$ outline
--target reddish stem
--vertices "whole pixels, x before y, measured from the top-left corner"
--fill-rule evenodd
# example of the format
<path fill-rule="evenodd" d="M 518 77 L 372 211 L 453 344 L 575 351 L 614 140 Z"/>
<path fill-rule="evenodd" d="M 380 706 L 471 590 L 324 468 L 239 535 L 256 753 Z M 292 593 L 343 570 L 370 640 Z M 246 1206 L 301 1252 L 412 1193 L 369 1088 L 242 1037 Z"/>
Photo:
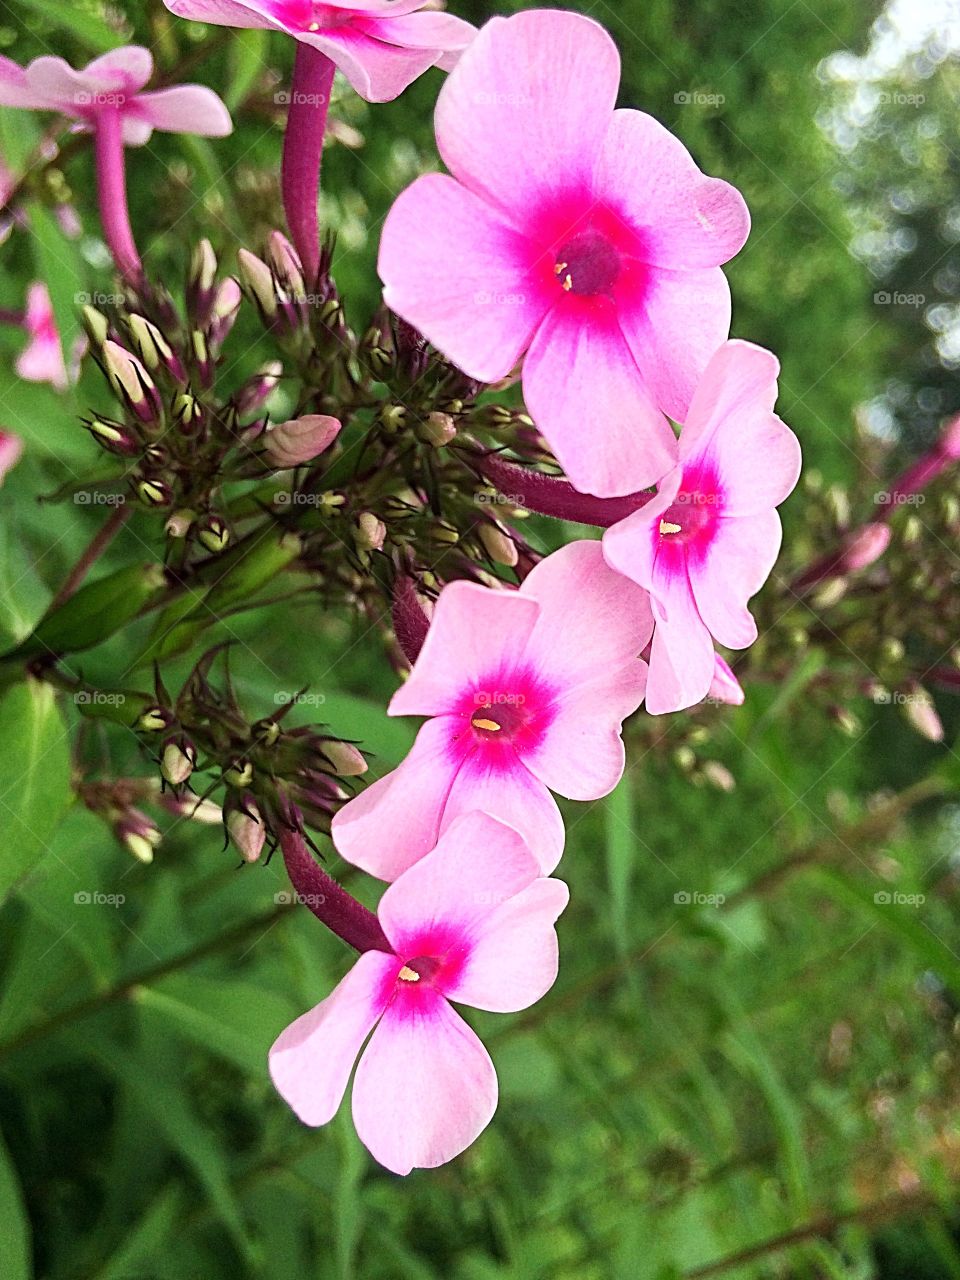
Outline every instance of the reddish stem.
<path fill-rule="evenodd" d="M 298 42 L 289 104 L 282 159 L 281 182 L 285 213 L 292 239 L 300 258 L 308 287 L 316 283 L 320 259 L 318 216 L 317 210 L 324 136 L 335 69 L 334 64 L 326 55 L 306 43 Z"/>
<path fill-rule="evenodd" d="M 120 110 L 115 106 L 105 106 L 98 110 L 95 129 L 95 147 L 98 193 L 101 220 L 105 236 L 118 270 L 128 283 L 136 287 L 142 282 L 143 269 L 131 228 L 127 201 L 124 146 Z"/>
<path fill-rule="evenodd" d="M 338 884 L 318 865 L 301 834 L 293 829 L 284 829 L 279 840 L 288 874 L 300 901 L 309 908 L 316 917 L 345 942 L 359 952 L 377 950 L 389 953 L 393 950 L 384 934 L 376 915 L 354 898 Z"/>
<path fill-rule="evenodd" d="M 491 481 L 512 504 L 540 514 L 602 528 L 610 527 L 644 506 L 655 494 L 646 492 L 612 498 L 603 498 L 580 493 L 568 481 L 541 473 L 510 462 L 494 452 L 470 459 L 472 465 Z"/>
<path fill-rule="evenodd" d="M 419 654 L 425 640 L 429 626 L 429 621 L 419 599 L 413 579 L 403 574 L 398 576 L 394 585 L 391 610 L 394 630 L 399 645 L 404 655 L 412 666 Z"/>

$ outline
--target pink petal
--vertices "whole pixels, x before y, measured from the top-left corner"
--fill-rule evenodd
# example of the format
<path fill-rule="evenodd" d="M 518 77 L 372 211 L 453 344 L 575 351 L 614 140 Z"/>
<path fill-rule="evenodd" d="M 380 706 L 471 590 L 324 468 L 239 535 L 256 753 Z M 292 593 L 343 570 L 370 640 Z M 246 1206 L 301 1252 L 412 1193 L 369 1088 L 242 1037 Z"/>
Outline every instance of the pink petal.
<path fill-rule="evenodd" d="M 356 92 L 368 102 L 381 102 L 394 100 L 415 80 L 433 65 L 439 55 L 436 49 L 410 49 L 387 43 L 350 26 L 315 33 L 297 34 L 299 38 L 327 55 L 344 75 Z"/>
<path fill-rule="evenodd" d="M 131 108 L 137 116 L 159 130 L 209 137 L 224 137 L 232 132 L 233 124 L 227 108 L 215 92 L 201 85 L 184 85 L 159 91 L 141 94 L 136 99 Z"/>
<path fill-rule="evenodd" d="M 423 725 L 410 752 L 399 767 L 365 788 L 335 815 L 332 825 L 332 838 L 339 853 L 347 860 L 381 879 L 392 881 L 436 845 L 444 809 L 461 757 L 451 754 L 451 738 L 461 729 L 461 722 L 451 717 L 439 717 Z"/>
<path fill-rule="evenodd" d="M 353 1093 L 353 1115 L 358 1136 L 378 1162 L 397 1174 L 408 1174 L 413 1167 L 434 1168 L 456 1157 L 479 1136 L 496 1111 L 498 1084 L 492 1061 L 477 1036 L 439 993 L 421 983 L 415 999 L 398 1000 L 390 1006 L 374 1032 L 357 1068 Z"/>
<path fill-rule="evenodd" d="M 23 453 L 23 442 L 19 437 L 5 430 L 0 430 L 0 483 L 4 479 L 10 470 L 16 465 Z"/>
<path fill-rule="evenodd" d="M 748 209 L 739 191 L 724 181 L 704 176 L 682 143 L 653 117 L 632 109 L 615 111 L 605 137 L 594 178 L 594 192 L 641 234 L 645 261 L 665 267 L 683 269 L 719 266 L 737 253 L 747 238 L 750 222 Z"/>
<path fill-rule="evenodd" d="M 100 84 L 104 89 L 117 88 L 134 94 L 148 82 L 153 72 L 153 58 L 149 49 L 139 46 L 125 46 L 107 52 L 89 63 L 81 73 L 86 80 Z"/>
<path fill-rule="evenodd" d="M 212 24 L 228 26 L 240 29 L 261 28 L 280 28 L 281 24 L 267 14 L 267 6 L 241 3 L 236 0 L 164 0 L 166 7 L 176 16 Z"/>
<path fill-rule="evenodd" d="M 456 365 L 480 381 L 497 381 L 513 369 L 542 319 L 548 304 L 528 270 L 532 252 L 527 242 L 501 222 L 485 203 L 451 178 L 437 174 L 421 177 L 396 200 L 383 227 L 378 265 L 387 305 L 424 333 Z"/>
<path fill-rule="evenodd" d="M 750 343 L 736 340 L 723 344 L 713 356 L 696 391 L 688 419 L 680 438 L 681 458 L 704 458 L 720 486 L 724 515 L 745 516 L 768 510 L 782 502 L 794 488 L 801 469 L 801 448 L 793 432 L 771 411 L 776 398 L 779 363 L 773 354 Z"/>
<path fill-rule="evenodd" d="M 355 1060 L 365 1040 L 386 1007 L 399 966 L 398 957 L 377 951 L 368 951 L 360 956 L 356 963 L 327 998 L 284 1030 L 269 1052 L 269 1070 L 276 1089 L 304 1123 L 313 1126 L 325 1124 L 336 1114 L 345 1091 Z"/>
<path fill-rule="evenodd" d="M 719 267 L 678 272 L 651 266 L 646 276 L 646 288 L 637 302 L 618 295 L 618 315 L 623 333 L 644 379 L 661 410 L 678 422 L 686 421 L 693 394 L 711 356 L 728 336 L 731 310 L 729 285 Z"/>
<path fill-rule="evenodd" d="M 660 545 L 658 533 L 660 517 L 674 503 L 683 475 L 681 468 L 675 468 L 661 482 L 653 499 L 635 512 L 607 530 L 603 536 L 602 545 L 606 561 L 612 568 L 636 582 L 649 592 L 654 582 L 654 568 Z"/>
<path fill-rule="evenodd" d="M 740 649 L 750 646 L 757 637 L 756 623 L 747 608 L 747 602 L 765 582 L 779 554 L 782 532 L 777 511 L 765 511 L 743 519 L 722 517 L 718 520 L 713 539 L 703 559 L 691 558 L 689 571 L 691 584 L 700 615 L 714 637 L 727 648 Z"/>
<path fill-rule="evenodd" d="M 532 341 L 523 369 L 523 389 L 527 407 L 574 486 L 582 491 L 604 497 L 630 494 L 658 482 L 677 462 L 676 438 L 658 408 L 621 332 L 611 304 L 569 296 L 549 313 Z"/>
<path fill-rule="evenodd" d="M 446 585 L 437 600 L 425 642 L 406 683 L 394 695 L 388 708 L 391 715 L 441 715 L 453 711 L 467 692 L 501 668 L 509 670 L 519 665 L 539 613 L 538 604 L 515 591 L 490 588 L 460 580 Z"/>
<path fill-rule="evenodd" d="M 31 89 L 28 83 L 26 73 L 22 67 L 7 57 L 0 55 L 0 106 L 31 109 L 49 109 L 51 105 L 45 97 Z"/>
<path fill-rule="evenodd" d="M 614 106 L 619 82 L 620 58 L 612 39 L 598 23 L 579 14 L 533 9 L 508 18 L 495 18 L 486 23 L 445 83 L 438 99 L 435 118 L 438 147 L 447 167 L 470 188 L 507 211 L 518 228 L 529 224 L 531 204 L 576 189 L 589 190 L 594 164 Z"/>
<path fill-rule="evenodd" d="M 444 12 L 412 12 L 405 15 L 394 13 L 392 4 L 390 10 L 382 15 L 357 17 L 352 25 L 356 29 L 383 42 L 408 48 L 433 50 L 438 55 L 443 52 L 461 52 L 471 44 L 477 33 L 473 25 L 452 14 Z"/>
<path fill-rule="evenodd" d="M 89 106 L 95 85 L 91 85 L 81 73 L 76 71 L 61 57 L 41 56 L 32 61 L 25 70 L 25 79 L 29 93 L 49 107 L 69 116 L 83 115 Z"/>
<path fill-rule="evenodd" d="M 526 654 L 555 685 L 571 688 L 631 661 L 648 645 L 653 631 L 653 618 L 647 592 L 606 565 L 601 542 L 577 539 L 544 558 L 524 580 L 519 594 L 538 603 L 541 610 L 526 647 Z"/>
<path fill-rule="evenodd" d="M 677 579 L 663 595 L 666 619 L 657 622 L 651 647 L 650 664 L 646 696 L 646 709 L 651 714 L 661 714 L 684 709 L 701 701 L 708 694 L 714 673 L 714 651 L 710 634 L 697 609 L 689 582 Z"/>
<path fill-rule="evenodd" d="M 438 840 L 436 847 L 386 889 L 376 912 L 385 933 L 398 956 L 407 959 L 415 958 L 419 941 L 437 925 L 458 938 L 464 951 L 469 950 L 478 935 L 482 934 L 494 909 L 534 883 L 540 876 L 539 865 L 516 830 L 483 812 L 475 811 L 457 817 Z"/>
<path fill-rule="evenodd" d="M 554 984 L 558 970 L 558 943 L 554 924 L 569 901 L 569 890 L 563 881 L 539 878 L 525 889 L 492 908 L 488 907 L 481 929 L 475 932 L 465 963 L 445 992 L 449 999 L 488 1011 L 510 1013 L 527 1008 L 545 995 Z"/>
<path fill-rule="evenodd" d="M 730 705 L 740 706 L 745 702 L 745 694 L 743 689 L 729 665 L 721 655 L 715 654 L 715 669 L 708 696 L 713 700 Z"/>
<path fill-rule="evenodd" d="M 479 752 L 464 761 L 449 792 L 442 820 L 442 829 L 446 830 L 456 817 L 475 810 L 483 811 L 512 827 L 521 835 L 538 862 L 543 873 L 548 874 L 555 868 L 562 855 L 565 837 L 563 821 L 556 803 L 546 786 L 529 771 L 514 753 L 509 765 L 506 758 L 494 764 L 486 753 Z"/>
<path fill-rule="evenodd" d="M 554 701 L 554 720 L 535 749 L 523 751 L 523 762 L 538 779 L 553 791 L 569 799 L 584 801 L 595 800 L 610 793 L 622 777 L 625 764 L 625 749 L 620 735 L 623 720 L 637 710 L 644 698 L 648 676 L 646 663 L 634 656 L 628 663 L 559 695 Z"/>

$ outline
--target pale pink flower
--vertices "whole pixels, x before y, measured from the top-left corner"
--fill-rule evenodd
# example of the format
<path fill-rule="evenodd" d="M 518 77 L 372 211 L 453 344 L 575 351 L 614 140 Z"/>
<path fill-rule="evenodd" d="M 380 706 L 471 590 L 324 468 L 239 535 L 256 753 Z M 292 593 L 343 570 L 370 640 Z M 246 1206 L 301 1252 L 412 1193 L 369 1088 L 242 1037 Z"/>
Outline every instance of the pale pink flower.
<path fill-rule="evenodd" d="M 396 97 L 426 70 L 435 65 L 448 69 L 475 35 L 475 27 L 451 14 L 424 10 L 426 0 L 325 0 L 320 4 L 307 0 L 163 0 L 170 12 L 185 18 L 234 27 L 280 30 L 324 54 L 341 70 L 356 92 L 368 101 L 387 101 Z"/>
<path fill-rule="evenodd" d="M 40 281 L 29 285 L 23 326 L 28 336 L 28 343 L 16 359 L 15 368 L 18 376 L 28 381 L 49 382 L 57 391 L 65 391 L 76 376 L 76 366 L 86 347 L 85 339 L 79 339 L 74 354 L 74 367 L 68 372 L 47 286 Z"/>
<path fill-rule="evenodd" d="M 780 364 L 771 353 L 752 344 L 737 340 L 725 343 L 714 355 L 695 393 L 679 443 L 680 465 L 662 480 L 655 499 L 604 533 L 603 545 L 608 563 L 649 591 L 656 624 L 651 649 L 646 709 L 655 714 L 690 706 L 707 696 L 716 672 L 713 639 L 731 649 L 747 648 L 757 637 L 757 626 L 746 604 L 767 579 L 779 552 L 782 530 L 776 507 L 791 493 L 800 472 L 800 446 L 792 431 L 773 413 Z"/>
<path fill-rule="evenodd" d="M 546 873 L 555 867 L 563 851 L 564 826 L 551 790 L 573 800 L 593 800 L 611 792 L 625 767 L 621 723 L 643 700 L 647 666 L 637 656 L 650 639 L 652 620 L 647 594 L 605 567 L 600 543 L 577 540 L 537 564 L 518 590 L 493 589 L 460 580 L 447 585 L 439 596 L 427 635 L 410 677 L 390 701 L 389 714 L 430 716 L 401 766 L 369 786 L 335 815 L 332 828 L 341 855 L 382 879 L 392 880 L 431 848 L 454 818 L 475 808 L 488 812 L 519 830 Z"/>
<path fill-rule="evenodd" d="M 271 426 L 264 436 L 265 449 L 269 463 L 280 469 L 293 467 L 311 461 L 331 446 L 340 432 L 341 424 L 339 420 L 328 415 L 304 415 L 298 418 Z"/>
<path fill-rule="evenodd" d="M 81 71 L 74 70 L 63 58 L 40 56 L 24 68 L 0 55 L 0 106 L 56 111 L 94 130 L 99 115 L 106 109 L 120 113 L 123 142 L 128 145 L 144 145 L 155 130 L 219 137 L 229 134 L 233 125 L 225 105 L 211 89 L 197 85 L 185 85 L 149 92 L 141 92 L 153 73 L 153 58 L 148 48 L 127 45 L 96 58 Z"/>
<path fill-rule="evenodd" d="M 453 177 L 435 173 L 419 178 L 397 199 L 384 225 L 379 264 L 386 302 L 470 376 L 490 384 L 508 375 L 524 354 L 523 389 L 527 407 L 575 487 L 603 497 L 630 493 L 656 483 L 676 463 L 676 441 L 664 414 L 683 421 L 697 378 L 730 329 L 730 291 L 719 266 L 739 250 L 748 234 L 749 216 L 741 195 L 725 182 L 704 176 L 682 144 L 651 116 L 632 110 L 614 110 L 621 62 L 612 39 L 595 21 L 575 13 L 535 10 L 489 21 L 442 87 L 434 120 L 439 151 Z"/>
<path fill-rule="evenodd" d="M 351 1103 L 357 1135 L 379 1162 L 398 1174 L 441 1165 L 458 1155 L 478 1137 L 496 1110 L 498 1086 L 494 1065 L 478 1037 L 452 1008 L 451 1001 L 494 1012 L 516 1012 L 538 1001 L 553 985 L 559 964 L 555 922 L 569 900 L 565 883 L 540 877 L 538 865 L 516 832 L 483 812 L 460 816 L 432 851 L 388 888 L 379 903 L 378 919 L 392 951 L 367 950 L 327 999 L 284 1030 L 270 1051 L 270 1073 L 277 1089 L 303 1122 L 317 1127 L 335 1116 L 359 1054 Z"/>
<path fill-rule="evenodd" d="M 23 444 L 20 438 L 13 433 L 0 429 L 0 484 L 4 480 L 9 471 L 14 467 L 21 457 L 23 450 Z"/>

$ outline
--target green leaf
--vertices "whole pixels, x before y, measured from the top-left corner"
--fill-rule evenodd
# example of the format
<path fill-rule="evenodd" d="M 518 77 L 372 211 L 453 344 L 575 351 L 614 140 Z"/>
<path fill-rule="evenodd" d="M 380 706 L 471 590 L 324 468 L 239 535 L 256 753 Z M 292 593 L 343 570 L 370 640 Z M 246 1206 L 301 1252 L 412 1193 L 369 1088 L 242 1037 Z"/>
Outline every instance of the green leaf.
<path fill-rule="evenodd" d="M 0 1138 L 0 1224 L 0 1275 L 5 1280 L 29 1280 L 32 1273 L 30 1261 L 31 1250 L 30 1233 L 16 1172 L 6 1147 Z"/>
<path fill-rule="evenodd" d="M 63 3 L 59 0 L 20 0 L 21 8 L 33 13 L 51 25 L 74 36 L 81 44 L 94 53 L 104 53 L 119 46 L 123 41 L 121 36 L 109 27 L 97 13 L 89 7 Z"/>
<path fill-rule="evenodd" d="M 270 34 L 265 30 L 249 29 L 234 32 L 230 48 L 228 81 L 224 99 L 228 108 L 233 111 L 243 102 L 267 65 L 266 54 Z"/>
<path fill-rule="evenodd" d="M 0 703 L 0 875 L 0 902 L 19 879 L 31 869 L 44 853 L 71 801 L 70 760 L 66 731 L 52 687 L 29 678 L 10 690 Z"/>
<path fill-rule="evenodd" d="M 130 1280 L 131 1276 L 139 1274 L 141 1263 L 148 1263 L 162 1248 L 173 1230 L 182 1206 L 182 1188 L 174 1182 L 164 1188 L 128 1234 L 121 1245 L 95 1274 L 92 1280 Z"/>

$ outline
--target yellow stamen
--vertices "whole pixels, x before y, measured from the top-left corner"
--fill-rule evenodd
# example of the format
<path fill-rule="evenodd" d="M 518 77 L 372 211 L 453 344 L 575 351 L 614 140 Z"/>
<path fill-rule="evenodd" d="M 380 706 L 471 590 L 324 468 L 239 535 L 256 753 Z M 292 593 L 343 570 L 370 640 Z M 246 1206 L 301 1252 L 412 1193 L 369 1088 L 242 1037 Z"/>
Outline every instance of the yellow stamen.
<path fill-rule="evenodd" d="M 665 535 L 678 533 L 682 531 L 682 526 L 662 519 L 659 524 L 659 531 L 661 535 Z"/>
<path fill-rule="evenodd" d="M 569 273 L 565 278 L 562 285 L 564 291 L 571 291 L 573 287 L 572 277 Z"/>
<path fill-rule="evenodd" d="M 320 25 L 318 22 L 314 22 L 309 25 L 308 30 L 311 32 L 318 32 L 320 29 Z"/>
<path fill-rule="evenodd" d="M 565 261 L 562 263 L 557 263 L 554 268 L 555 274 L 559 276 L 565 271 L 568 265 Z"/>
<path fill-rule="evenodd" d="M 502 727 L 499 723 L 493 720 L 481 717 L 473 717 L 472 722 L 473 726 L 477 728 L 495 732 L 501 731 Z"/>
<path fill-rule="evenodd" d="M 408 966 L 404 965 L 399 972 L 398 977 L 403 980 L 409 982 L 418 982 L 420 979 L 420 974 Z"/>

